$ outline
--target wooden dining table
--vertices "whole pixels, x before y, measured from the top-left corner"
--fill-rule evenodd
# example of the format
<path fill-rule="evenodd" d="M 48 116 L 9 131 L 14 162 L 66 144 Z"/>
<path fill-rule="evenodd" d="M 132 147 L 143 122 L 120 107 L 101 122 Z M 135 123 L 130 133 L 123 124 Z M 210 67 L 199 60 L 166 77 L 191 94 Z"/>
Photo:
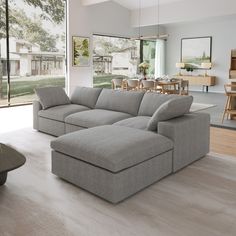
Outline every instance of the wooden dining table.
<path fill-rule="evenodd" d="M 175 81 L 159 80 L 160 81 L 153 79 L 149 79 L 150 81 L 154 81 L 155 83 L 154 91 L 159 91 L 164 94 L 179 94 L 179 81 Z M 123 89 L 127 90 L 128 86 L 127 84 L 127 80 L 125 79 L 123 80 L 122 89 Z M 140 79 L 134 79 L 139 81 L 139 84 L 138 89 L 142 90 L 143 88 L 142 84 L 142 80 Z"/>
<path fill-rule="evenodd" d="M 166 94 L 179 94 L 179 81 L 157 81 L 157 86 L 161 87 L 161 93 Z"/>

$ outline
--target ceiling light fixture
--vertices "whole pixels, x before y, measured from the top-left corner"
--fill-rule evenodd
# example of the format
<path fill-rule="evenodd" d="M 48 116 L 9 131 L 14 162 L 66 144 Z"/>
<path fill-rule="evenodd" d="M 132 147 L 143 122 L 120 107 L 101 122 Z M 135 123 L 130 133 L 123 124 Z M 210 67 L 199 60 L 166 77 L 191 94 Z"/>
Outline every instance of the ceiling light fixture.
<path fill-rule="evenodd" d="M 139 0 L 138 16 L 138 37 L 129 38 L 132 40 L 142 40 L 143 38 L 143 36 L 141 36 L 141 0 Z"/>
<path fill-rule="evenodd" d="M 140 19 L 138 20 L 139 26 L 139 37 L 133 38 L 130 39 L 137 40 L 152 40 L 163 39 L 167 39 L 169 35 L 167 34 L 160 34 L 160 7 L 159 0 L 157 0 L 157 12 L 156 10 L 157 14 L 157 33 L 156 35 L 146 36 L 141 36 L 141 0 L 139 0 L 139 11 L 138 15 L 139 14 L 138 18 Z"/>

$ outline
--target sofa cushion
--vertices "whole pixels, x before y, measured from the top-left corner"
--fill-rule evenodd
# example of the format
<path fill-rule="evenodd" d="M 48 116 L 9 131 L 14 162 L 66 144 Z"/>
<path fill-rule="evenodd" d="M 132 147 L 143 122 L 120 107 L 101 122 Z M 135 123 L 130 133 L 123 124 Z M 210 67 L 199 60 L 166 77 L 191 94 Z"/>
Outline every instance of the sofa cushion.
<path fill-rule="evenodd" d="M 89 109 L 89 108 L 84 106 L 73 104 L 70 104 L 66 105 L 62 105 L 49 108 L 45 110 L 40 110 L 38 113 L 39 116 L 42 117 L 50 119 L 64 122 L 65 118 L 69 115 L 73 113 L 84 111 Z"/>
<path fill-rule="evenodd" d="M 73 114 L 67 117 L 66 116 L 65 122 L 68 124 L 76 125 L 81 127 L 88 128 L 89 128 L 102 125 L 111 124 L 112 124 L 123 119 L 129 118 L 132 116 L 126 113 L 112 111 L 99 109 L 94 109 L 92 110 L 86 111 L 78 113 Z"/>
<path fill-rule="evenodd" d="M 98 109 L 103 109 L 116 111 L 128 113 L 135 116 L 137 115 L 140 104 L 144 93 L 143 92 L 131 91 L 124 91 L 107 89 L 103 89 L 99 96 L 98 100 L 95 107 Z"/>
<path fill-rule="evenodd" d="M 134 117 L 122 120 L 115 123 L 113 124 L 116 125 L 125 126 L 127 127 L 139 129 L 146 130 L 147 128 L 148 123 L 151 118 L 152 117 L 144 116 L 136 116 L 138 117 Z"/>
<path fill-rule="evenodd" d="M 97 88 L 81 87 L 76 87 L 76 88 L 72 94 L 71 99 L 71 101 L 72 103 L 86 106 L 90 108 L 94 108 L 97 101 L 99 95 L 102 90 L 101 88 Z"/>
<path fill-rule="evenodd" d="M 178 95 L 172 95 L 160 94 L 153 92 L 148 92 L 150 93 L 145 93 L 145 96 L 144 94 L 138 113 L 138 115 L 145 116 L 152 116 L 157 109 L 165 102 L 173 98 L 178 97 L 180 96 Z"/>
<path fill-rule="evenodd" d="M 43 109 L 47 109 L 47 108 L 55 106 L 60 105 L 70 104 L 71 103 L 69 98 L 62 87 L 44 87 L 42 88 L 35 88 L 35 92 L 38 97 Z"/>
<path fill-rule="evenodd" d="M 193 101 L 193 97 L 191 96 L 180 96 L 176 98 L 173 98 L 170 100 L 162 104 L 156 111 L 148 123 L 147 129 L 152 131 L 156 131 L 157 129 L 157 125 L 159 121 L 163 121 L 171 119 L 177 117 L 181 116 L 189 112 L 191 105 Z"/>
<path fill-rule="evenodd" d="M 138 164 L 157 156 L 172 149 L 173 145 L 172 141 L 165 137 L 152 132 L 120 126 L 110 125 L 101 126 L 79 131 L 64 135 L 56 139 L 51 142 L 51 147 L 57 151 L 78 159 L 92 164 L 108 170 L 112 172 L 118 172 L 122 170 Z"/>

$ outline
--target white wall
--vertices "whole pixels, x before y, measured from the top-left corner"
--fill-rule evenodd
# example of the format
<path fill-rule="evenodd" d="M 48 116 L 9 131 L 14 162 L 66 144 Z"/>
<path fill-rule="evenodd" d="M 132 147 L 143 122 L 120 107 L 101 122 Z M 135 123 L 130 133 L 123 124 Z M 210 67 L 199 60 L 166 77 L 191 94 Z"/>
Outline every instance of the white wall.
<path fill-rule="evenodd" d="M 166 65 L 167 73 L 171 75 L 176 74 L 177 70 L 175 67 L 175 63 L 180 61 L 181 43 L 181 38 L 190 37 L 212 36 L 212 56 L 213 68 L 208 73 L 209 75 L 213 75 L 217 76 L 217 86 L 210 87 L 209 91 L 216 92 L 223 92 L 224 89 L 223 86 L 225 83 L 229 83 L 229 77 L 230 57 L 231 49 L 236 48 L 236 32 L 235 28 L 236 24 L 236 16 L 231 16 L 229 17 L 225 17 L 203 21 L 202 22 L 194 23 L 178 24 L 166 27 L 166 30 L 169 35 L 167 42 L 167 48 Z M 191 90 L 199 90 L 202 88 L 197 86 L 193 87 L 191 85 Z M 199 69 L 196 73 L 201 74 L 205 72 Z"/>
<path fill-rule="evenodd" d="M 93 86 L 92 65 L 92 37 L 93 33 L 97 33 L 101 34 L 119 36 L 127 36 L 129 37 L 133 35 L 133 30 L 130 26 L 130 12 L 126 9 L 115 3 L 111 2 L 106 2 L 90 6 L 82 6 L 81 0 L 69 0 L 68 3 L 68 37 L 68 76 L 67 87 L 70 94 L 76 86 Z M 91 46 L 90 50 L 91 60 L 89 67 L 72 67 L 72 36 L 77 36 L 75 35 L 90 37 L 91 41 Z"/>

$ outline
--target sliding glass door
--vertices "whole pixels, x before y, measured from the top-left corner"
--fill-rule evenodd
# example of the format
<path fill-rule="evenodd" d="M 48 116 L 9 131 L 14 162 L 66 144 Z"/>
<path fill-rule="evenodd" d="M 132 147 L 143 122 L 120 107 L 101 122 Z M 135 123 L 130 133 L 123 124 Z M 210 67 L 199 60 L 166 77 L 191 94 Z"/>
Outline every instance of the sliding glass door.
<path fill-rule="evenodd" d="M 0 0 L 2 5 L 8 6 L 8 17 L 3 22 L 3 26 L 7 26 L 6 23 L 10 26 L 2 29 L 6 31 L 1 35 L 1 57 L 3 62 L 2 79 L 4 98 L 9 97 L 9 101 L 11 105 L 16 104 L 21 104 L 31 102 L 35 97 L 34 88 L 47 86 L 51 85 L 65 87 L 65 50 L 66 46 L 65 37 L 66 33 L 65 24 L 65 20 L 66 4 L 64 0 L 54 0 L 52 5 L 48 0 Z M 9 35 L 9 48 L 6 47 L 6 33 L 8 29 Z M 10 69 L 9 78 L 9 88 L 7 91 L 7 78 L 8 76 L 7 65 Z M 0 105 L 6 105 L 3 98 Z"/>

